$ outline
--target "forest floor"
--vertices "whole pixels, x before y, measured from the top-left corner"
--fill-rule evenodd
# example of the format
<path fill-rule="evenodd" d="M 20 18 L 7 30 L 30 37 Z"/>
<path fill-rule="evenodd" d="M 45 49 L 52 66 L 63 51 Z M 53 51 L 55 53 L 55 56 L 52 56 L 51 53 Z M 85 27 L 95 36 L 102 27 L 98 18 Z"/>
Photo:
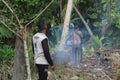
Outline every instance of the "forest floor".
<path fill-rule="evenodd" d="M 83 58 L 83 60 L 82 64 L 78 67 L 73 67 L 66 65 L 56 65 L 56 67 L 55 71 L 51 71 L 50 69 L 49 74 L 49 80 L 120 80 L 120 49 L 114 49 L 110 50 L 100 50 L 95 52 L 91 57 L 87 57 Z M 0 80 L 11 80 L 12 75 L 13 71 L 13 61 L 9 61 L 9 62 L 7 61 L 5 66 L 1 67 L 0 70 Z M 32 80 L 38 80 L 37 72 L 36 68 L 34 64 L 34 60 L 31 60 L 31 68 Z"/>
<path fill-rule="evenodd" d="M 56 70 L 54 72 L 52 71 L 48 72 L 52 75 L 50 75 L 50 79 L 48 80 L 120 80 L 120 50 L 116 50 L 118 49 L 114 50 L 108 50 L 96 51 L 93 56 L 89 57 L 83 59 L 83 63 L 78 67 L 65 66 L 61 65 L 56 66 Z"/>

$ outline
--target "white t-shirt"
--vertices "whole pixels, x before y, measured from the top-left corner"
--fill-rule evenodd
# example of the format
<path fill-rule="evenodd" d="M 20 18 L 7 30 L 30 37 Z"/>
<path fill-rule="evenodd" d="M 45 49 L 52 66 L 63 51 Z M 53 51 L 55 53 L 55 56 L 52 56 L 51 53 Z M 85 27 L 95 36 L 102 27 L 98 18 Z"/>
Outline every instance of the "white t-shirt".
<path fill-rule="evenodd" d="M 47 60 L 46 60 L 43 52 L 42 43 L 41 42 L 48 37 L 43 33 L 36 33 L 33 37 L 33 41 L 34 51 L 34 55 L 35 63 L 38 64 L 46 64 L 44 65 L 48 64 Z"/>

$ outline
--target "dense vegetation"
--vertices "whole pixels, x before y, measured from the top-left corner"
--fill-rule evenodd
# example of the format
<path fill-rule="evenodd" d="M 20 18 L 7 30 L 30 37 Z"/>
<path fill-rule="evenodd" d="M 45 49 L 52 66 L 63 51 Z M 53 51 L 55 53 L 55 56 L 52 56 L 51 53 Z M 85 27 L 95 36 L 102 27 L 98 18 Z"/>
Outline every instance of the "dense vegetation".
<path fill-rule="evenodd" d="M 91 50 L 110 49 L 119 49 L 120 45 L 120 34 L 119 36 L 120 28 L 120 1 L 118 0 L 74 0 L 74 4 L 78 9 L 81 13 L 84 18 L 92 31 L 94 35 L 92 39 L 93 39 L 93 42 L 90 41 L 91 39 L 89 34 L 82 21 L 74 9 L 73 9 L 71 17 L 71 23 L 75 23 L 74 24 L 79 26 L 79 27 L 82 31 L 84 35 L 83 41 L 84 49 L 84 55 L 86 55 L 90 52 L 86 50 Z M 1 78 L 1 74 L 5 75 L 2 77 L 6 76 L 3 71 L 6 73 L 8 72 L 8 73 L 7 77 L 11 79 L 12 71 L 11 71 L 7 71 L 6 68 L 9 70 L 10 68 L 13 64 L 14 51 L 15 47 L 15 42 L 16 36 L 2 24 L 4 23 L 10 28 L 15 31 L 17 31 L 19 28 L 19 24 L 15 18 L 15 16 L 8 8 L 3 2 L 4 0 L 2 0 L 0 0 L 0 68 L 1 66 L 0 72 L 0 76 Z M 67 2 L 67 0 L 54 0 L 54 1 L 40 16 L 36 21 L 32 23 L 27 26 L 27 30 L 28 36 L 27 35 L 28 46 L 31 46 L 31 38 L 32 34 L 36 32 L 36 22 L 41 19 L 44 19 L 53 27 L 51 28 L 52 32 L 52 38 L 54 37 L 56 41 L 52 41 L 51 39 L 51 50 L 53 50 L 55 46 L 58 42 L 60 39 L 60 34 L 58 34 L 58 29 L 62 30 L 61 29 L 61 25 L 63 24 L 66 10 Z M 35 17 L 48 5 L 51 0 L 5 0 L 15 12 L 18 17 L 20 21 L 23 26 L 26 24 Z M 32 54 L 31 47 L 28 47 L 28 49 L 30 53 L 31 60 L 31 62 L 33 57 Z M 1 80 L 8 80 L 4 78 L 1 79 L 0 77 Z"/>

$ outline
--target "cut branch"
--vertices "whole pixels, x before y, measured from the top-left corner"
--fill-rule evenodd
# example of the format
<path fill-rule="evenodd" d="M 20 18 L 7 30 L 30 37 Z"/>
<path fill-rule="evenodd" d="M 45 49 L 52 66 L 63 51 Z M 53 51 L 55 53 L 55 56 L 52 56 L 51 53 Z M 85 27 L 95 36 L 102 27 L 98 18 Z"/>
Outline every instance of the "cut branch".
<path fill-rule="evenodd" d="M 100 71 L 110 80 L 112 80 L 104 71 Z"/>
<path fill-rule="evenodd" d="M 22 27 L 20 23 L 20 21 L 16 14 L 10 6 L 3 0 L 2 1 L 8 8 L 15 17 L 18 23 L 20 28 Z"/>
<path fill-rule="evenodd" d="M 18 34 L 13 30 L 9 27 L 2 21 L 0 20 L 1 23 L 9 30 L 16 35 L 22 39 L 22 38 L 23 37 Z"/>
<path fill-rule="evenodd" d="M 52 4 L 54 0 L 53 0 L 41 11 L 35 18 L 25 25 L 25 27 L 26 27 L 37 19 L 48 7 Z"/>

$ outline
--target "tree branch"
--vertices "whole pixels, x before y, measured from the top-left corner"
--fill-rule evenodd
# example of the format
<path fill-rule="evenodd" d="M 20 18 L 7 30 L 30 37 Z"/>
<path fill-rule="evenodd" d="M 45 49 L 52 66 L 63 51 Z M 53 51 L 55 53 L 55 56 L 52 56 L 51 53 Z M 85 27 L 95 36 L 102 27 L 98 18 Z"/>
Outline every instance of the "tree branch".
<path fill-rule="evenodd" d="M 1 1 L 5 4 L 15 17 L 18 23 L 20 28 L 22 27 L 20 23 L 20 21 L 16 14 L 10 6 L 3 0 Z"/>
<path fill-rule="evenodd" d="M 6 18 L 9 22 L 13 24 L 14 26 L 19 27 L 18 25 L 17 25 L 10 19 L 5 16 L 1 15 L 1 17 Z"/>
<path fill-rule="evenodd" d="M 37 19 L 48 7 L 52 4 L 54 0 L 53 0 L 41 11 L 35 18 L 25 25 L 25 27 L 26 27 Z"/>
<path fill-rule="evenodd" d="M 9 30 L 16 35 L 22 39 L 22 37 L 9 27 L 2 21 L 0 20 L 1 23 Z"/>
<path fill-rule="evenodd" d="M 100 71 L 110 80 L 112 80 L 104 71 Z"/>

